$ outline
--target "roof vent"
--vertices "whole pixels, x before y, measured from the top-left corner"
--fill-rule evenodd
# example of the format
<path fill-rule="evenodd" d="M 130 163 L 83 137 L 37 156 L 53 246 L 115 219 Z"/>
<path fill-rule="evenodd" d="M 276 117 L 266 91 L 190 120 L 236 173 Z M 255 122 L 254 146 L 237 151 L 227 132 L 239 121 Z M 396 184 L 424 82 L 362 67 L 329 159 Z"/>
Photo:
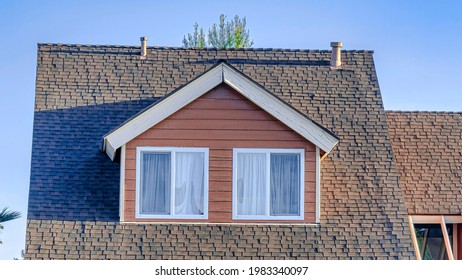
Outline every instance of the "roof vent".
<path fill-rule="evenodd" d="M 140 37 L 141 45 L 141 57 L 139 58 L 143 59 L 146 59 L 147 57 L 147 37 Z"/>
<path fill-rule="evenodd" d="M 343 44 L 340 42 L 331 42 L 331 45 L 332 49 L 330 65 L 333 67 L 340 67 L 341 65 L 341 48 Z"/>

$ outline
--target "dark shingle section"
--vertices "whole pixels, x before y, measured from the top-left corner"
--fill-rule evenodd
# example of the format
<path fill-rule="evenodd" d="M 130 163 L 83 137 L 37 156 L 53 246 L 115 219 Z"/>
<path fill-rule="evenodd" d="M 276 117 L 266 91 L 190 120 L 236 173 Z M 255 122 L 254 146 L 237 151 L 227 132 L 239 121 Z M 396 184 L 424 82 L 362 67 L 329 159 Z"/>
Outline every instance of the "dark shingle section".
<path fill-rule="evenodd" d="M 36 111 L 34 118 L 34 126 L 28 219 L 37 219 L 109 221 L 118 221 L 120 164 L 106 159 L 108 155 L 100 152 L 101 139 L 105 132 L 112 129 L 129 117 L 152 103 L 152 100 L 129 101 L 105 104 L 73 107 L 72 108 Z"/>
<path fill-rule="evenodd" d="M 398 112 L 388 111 L 387 114 L 389 130 L 400 178 L 400 185 L 403 190 L 409 214 L 462 214 L 462 113 L 436 112 Z"/>
<path fill-rule="evenodd" d="M 312 119 L 339 136 L 341 142 L 322 163 L 321 227 L 303 226 L 303 253 L 297 258 L 376 258 L 405 259 L 414 257 L 408 226 L 404 199 L 398 184 L 398 176 L 387 130 L 387 125 L 371 51 L 343 51 L 343 69 L 333 70 L 329 67 L 330 51 L 270 50 L 231 50 L 163 48 L 149 48 L 147 60 L 139 60 L 139 48 L 132 47 L 59 45 L 39 45 L 37 77 L 31 188 L 29 211 L 28 244 L 37 243 L 37 234 L 41 236 L 43 227 L 54 232 L 66 227 L 75 229 L 92 225 L 103 235 L 129 236 L 140 229 L 141 233 L 137 237 L 151 234 L 152 228 L 146 233 L 144 225 L 121 225 L 117 222 L 105 223 L 117 220 L 118 166 L 98 150 L 100 137 L 151 102 L 155 98 L 161 97 L 200 75 L 222 59 Z M 274 225 L 255 231 L 252 226 L 228 225 L 231 231 L 243 229 L 251 238 L 246 239 L 241 257 L 252 257 L 260 238 L 276 238 L 297 233 L 296 226 L 290 233 L 285 233 L 291 227 Z M 215 226 L 185 225 L 180 234 L 170 235 L 168 230 L 159 231 L 169 236 L 159 238 L 166 243 L 162 251 L 178 251 L 182 238 L 202 229 L 205 233 Z M 92 246 L 86 235 L 64 234 L 61 238 L 76 246 L 80 255 L 88 255 Z M 269 250 L 276 255 L 260 255 L 268 258 L 278 258 L 290 256 L 292 249 L 300 245 L 297 241 L 278 243 Z M 127 258 L 133 253 L 138 258 L 151 258 L 152 251 L 146 250 L 132 253 L 123 246 L 115 250 Z M 214 244 L 228 240 L 208 233 L 203 236 L 203 243 Z M 53 249 L 40 257 L 28 249 L 28 257 L 51 258 L 58 256 Z M 200 246 L 190 246 L 191 252 L 204 249 Z M 106 250 L 102 257 L 111 258 L 110 252 Z M 227 257 L 223 255 L 214 255 L 214 259 Z M 79 222 L 93 219 L 97 223 Z M 266 232 L 275 231 L 275 235 Z"/>

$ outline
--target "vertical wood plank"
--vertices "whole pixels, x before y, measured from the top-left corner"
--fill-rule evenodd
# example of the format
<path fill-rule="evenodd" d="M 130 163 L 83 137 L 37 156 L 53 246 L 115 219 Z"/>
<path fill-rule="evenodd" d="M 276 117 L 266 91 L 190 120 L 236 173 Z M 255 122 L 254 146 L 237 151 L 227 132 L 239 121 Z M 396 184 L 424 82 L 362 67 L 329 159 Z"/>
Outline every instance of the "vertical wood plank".
<path fill-rule="evenodd" d="M 414 247 L 416 254 L 417 260 L 421 260 L 422 259 L 421 256 L 418 246 L 418 244 L 417 239 L 413 222 L 412 216 L 409 215 L 408 218 L 411 234 L 412 239 Z"/>

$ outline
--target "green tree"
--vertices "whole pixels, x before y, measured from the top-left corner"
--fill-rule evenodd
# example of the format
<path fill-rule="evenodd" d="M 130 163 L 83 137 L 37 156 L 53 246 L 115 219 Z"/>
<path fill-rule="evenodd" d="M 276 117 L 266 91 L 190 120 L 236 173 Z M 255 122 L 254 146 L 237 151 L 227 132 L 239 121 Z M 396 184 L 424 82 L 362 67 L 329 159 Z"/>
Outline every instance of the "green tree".
<path fill-rule="evenodd" d="M 203 28 L 198 29 L 198 26 L 197 21 L 194 25 L 194 30 L 193 34 L 189 34 L 183 38 L 183 47 L 191 48 L 193 47 L 197 47 L 202 48 L 206 46 L 205 37 L 204 33 Z"/>
<path fill-rule="evenodd" d="M 7 206 L 0 212 L 0 230 L 4 229 L 3 228 L 3 226 L 1 223 L 13 220 L 21 217 L 21 215 L 19 212 L 15 211 L 9 211 Z M 2 244 L 1 240 L 0 239 L 0 244 Z"/>
<path fill-rule="evenodd" d="M 197 21 L 194 25 L 194 32 L 183 37 L 183 47 L 202 47 L 225 48 L 250 48 L 253 44 L 253 40 L 250 39 L 249 31 L 246 27 L 246 19 L 245 17 L 241 19 L 236 15 L 232 21 L 226 21 L 226 15 L 220 15 L 219 24 L 213 24 L 208 30 L 208 39 L 206 43 L 203 28 L 199 28 Z"/>

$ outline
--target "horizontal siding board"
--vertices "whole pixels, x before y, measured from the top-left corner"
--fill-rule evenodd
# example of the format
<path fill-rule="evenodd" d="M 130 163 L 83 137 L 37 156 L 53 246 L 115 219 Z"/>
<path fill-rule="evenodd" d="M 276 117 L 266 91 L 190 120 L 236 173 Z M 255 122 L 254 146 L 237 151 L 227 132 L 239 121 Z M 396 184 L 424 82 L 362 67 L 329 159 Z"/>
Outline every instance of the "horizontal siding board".
<path fill-rule="evenodd" d="M 209 201 L 213 201 L 218 202 L 216 201 L 225 202 L 230 202 L 232 199 L 232 195 L 231 191 L 220 191 L 210 190 L 209 193 Z"/>
<path fill-rule="evenodd" d="M 135 190 L 127 190 L 125 191 L 125 195 L 124 197 L 125 201 L 135 201 L 135 197 L 136 193 Z"/>
<path fill-rule="evenodd" d="M 242 103 L 243 99 L 229 99 L 224 102 L 223 103 L 223 99 L 218 99 L 202 98 L 204 99 L 199 98 L 191 103 L 189 107 L 196 109 L 212 109 L 233 110 L 237 109 L 242 110 L 257 110 L 260 108 L 253 103 L 249 102 L 243 102 Z"/>
<path fill-rule="evenodd" d="M 209 214 L 210 218 L 209 217 L 210 222 L 221 222 L 226 221 L 224 222 L 231 221 L 232 217 L 232 214 L 229 212 L 224 212 L 216 211 L 214 212 Z"/>
<path fill-rule="evenodd" d="M 155 126 L 159 129 L 167 130 L 171 129 L 175 130 L 182 129 L 206 129 L 229 130 L 241 130 L 274 131 L 292 131 L 291 129 L 283 125 L 279 121 L 273 120 L 240 120 L 238 121 L 233 119 L 231 120 L 221 120 L 218 122 L 213 119 L 203 119 L 199 120 L 191 119 L 170 119 L 167 121 L 163 121 Z"/>
<path fill-rule="evenodd" d="M 228 202 L 214 201 L 210 201 L 209 203 L 209 207 L 210 209 L 214 209 L 214 212 L 224 212 L 231 213 L 232 209 L 232 204 Z"/>
<path fill-rule="evenodd" d="M 193 140 L 165 139 L 161 139 L 153 141 L 152 139 L 137 139 L 134 143 L 138 146 L 164 146 L 168 147 L 172 146 L 195 147 L 212 147 L 222 149 L 245 148 L 275 148 L 302 149 L 307 147 L 307 142 L 302 140 L 286 141 L 282 142 L 268 138 L 264 140 L 248 140 L 244 141 L 236 140 L 223 139 L 213 140 L 199 140 L 201 139 Z"/>
<path fill-rule="evenodd" d="M 218 182 L 210 181 L 209 184 L 209 188 L 214 190 L 215 191 L 220 192 L 224 192 L 229 191 L 229 186 L 231 185 L 231 181 L 227 182 Z"/>
<path fill-rule="evenodd" d="M 126 168 L 125 171 L 125 177 L 129 179 L 135 180 L 136 178 L 136 172 L 135 168 L 131 167 L 132 168 Z"/>
<path fill-rule="evenodd" d="M 253 111 L 247 110 L 232 110 L 210 109 L 194 109 L 184 108 L 179 111 L 171 115 L 169 118 L 176 120 L 188 120 L 192 119 L 197 120 L 269 120 L 266 116 L 260 112 Z M 270 119 L 275 121 L 275 118 Z"/>
<path fill-rule="evenodd" d="M 311 203 L 315 204 L 316 202 L 315 192 L 306 192 L 305 195 L 305 204 L 310 203 Z"/>
<path fill-rule="evenodd" d="M 195 129 L 183 129 L 180 134 L 177 130 L 156 130 L 158 129 L 145 132 L 144 139 L 148 140 L 167 139 L 190 140 L 237 140 L 242 141 L 267 139 L 271 137 L 272 140 L 281 141 L 299 141 L 299 137 L 295 132 L 279 133 L 275 133 L 271 131 L 240 130 L 232 131 L 234 130 L 217 130 L 203 129 L 199 130 Z"/>
<path fill-rule="evenodd" d="M 203 99 L 219 99 L 228 101 L 229 100 L 241 100 L 247 102 L 248 100 L 243 96 L 237 92 L 232 90 L 228 87 L 219 86 L 209 92 L 205 95 L 198 99 L 198 100 Z"/>
<path fill-rule="evenodd" d="M 305 203 L 304 205 L 305 213 L 310 212 L 315 212 L 316 210 L 316 206 L 315 202 L 311 202 L 309 203 Z"/>

